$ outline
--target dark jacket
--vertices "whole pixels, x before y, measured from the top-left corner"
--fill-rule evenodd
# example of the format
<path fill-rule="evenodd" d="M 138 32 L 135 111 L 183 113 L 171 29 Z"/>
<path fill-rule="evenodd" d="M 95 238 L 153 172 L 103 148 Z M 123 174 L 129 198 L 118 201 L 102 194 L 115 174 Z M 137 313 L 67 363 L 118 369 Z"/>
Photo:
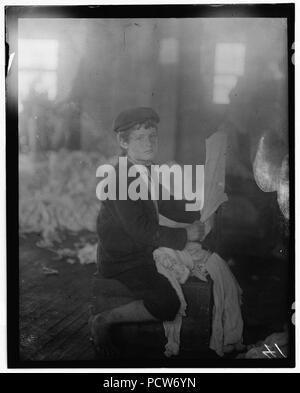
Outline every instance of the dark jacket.
<path fill-rule="evenodd" d="M 97 221 L 97 230 L 99 239 L 98 248 L 98 266 L 99 270 L 104 277 L 112 277 L 124 271 L 135 267 L 141 264 L 154 263 L 152 255 L 153 250 L 159 247 L 166 247 L 181 250 L 185 247 L 187 240 L 187 231 L 183 228 L 170 228 L 159 225 L 157 212 L 154 203 L 151 199 L 134 201 L 128 198 L 127 200 L 120 200 L 107 200 L 102 202 Z M 201 218 L 199 212 L 186 212 L 185 207 L 186 201 L 170 199 L 172 200 L 157 200 L 159 213 L 175 221 L 190 223 Z M 128 185 L 135 179 L 128 176 Z M 117 181 L 118 186 L 118 164 L 116 167 Z M 128 163 L 128 169 L 132 164 Z"/>

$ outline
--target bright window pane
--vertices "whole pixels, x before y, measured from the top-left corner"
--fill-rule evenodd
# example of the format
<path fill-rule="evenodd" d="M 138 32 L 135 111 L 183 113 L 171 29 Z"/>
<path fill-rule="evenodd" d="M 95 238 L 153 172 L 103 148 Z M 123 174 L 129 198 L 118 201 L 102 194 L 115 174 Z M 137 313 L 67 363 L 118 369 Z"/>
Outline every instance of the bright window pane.
<path fill-rule="evenodd" d="M 28 68 L 40 69 L 49 70 L 54 70 L 57 68 L 58 60 L 58 43 L 56 40 L 24 39 L 20 39 L 18 43 L 19 69 Z"/>
<path fill-rule="evenodd" d="M 18 63 L 19 67 L 19 99 L 20 109 L 22 109 L 22 103 L 27 97 L 31 90 L 32 91 L 38 94 L 46 94 L 49 100 L 55 99 L 57 92 L 57 76 L 56 72 L 58 64 L 58 41 L 54 40 L 28 39 L 21 39 L 18 41 L 19 51 L 18 55 L 19 59 Z"/>
<path fill-rule="evenodd" d="M 245 45 L 238 43 L 220 43 L 216 45 L 215 68 L 215 74 L 233 74 L 239 76 L 244 75 L 245 53 Z"/>
<path fill-rule="evenodd" d="M 51 71 L 21 70 L 19 73 L 19 97 L 21 102 L 26 98 L 31 90 L 39 94 L 43 93 L 47 94 L 48 98 L 52 100 L 56 97 L 57 89 L 57 76 L 55 71 Z"/>

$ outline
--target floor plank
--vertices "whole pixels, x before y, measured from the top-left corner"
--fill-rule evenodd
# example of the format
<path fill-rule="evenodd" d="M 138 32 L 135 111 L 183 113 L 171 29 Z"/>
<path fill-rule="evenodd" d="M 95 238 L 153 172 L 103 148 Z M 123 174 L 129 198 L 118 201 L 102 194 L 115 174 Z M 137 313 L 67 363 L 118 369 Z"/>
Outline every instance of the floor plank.
<path fill-rule="evenodd" d="M 85 359 L 92 360 L 95 356 L 90 342 L 87 322 L 91 283 L 95 269 L 95 265 L 89 265 L 83 266 L 78 263 L 72 265 L 63 260 L 56 260 L 54 252 L 36 247 L 37 236 L 31 235 L 20 240 L 20 345 L 21 360 L 55 360 L 59 359 L 80 360 L 80 354 L 84 353 Z M 58 274 L 46 276 L 43 272 L 43 266 L 58 270 Z M 63 247 L 67 247 L 71 244 L 63 244 Z"/>

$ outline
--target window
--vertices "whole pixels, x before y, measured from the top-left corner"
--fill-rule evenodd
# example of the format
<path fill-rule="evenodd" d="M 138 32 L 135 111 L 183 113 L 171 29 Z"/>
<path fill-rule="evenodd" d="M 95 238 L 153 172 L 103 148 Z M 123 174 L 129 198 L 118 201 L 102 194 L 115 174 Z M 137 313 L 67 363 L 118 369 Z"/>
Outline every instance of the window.
<path fill-rule="evenodd" d="M 219 104 L 227 104 L 230 102 L 229 95 L 232 90 L 237 84 L 238 77 L 244 75 L 245 53 L 245 45 L 240 43 L 220 43 L 216 45 L 215 60 L 215 74 L 214 79 L 213 102 Z"/>
<path fill-rule="evenodd" d="M 18 43 L 19 65 L 19 106 L 22 111 L 22 103 L 32 89 L 37 93 L 43 93 L 47 95 L 49 100 L 55 99 L 57 92 L 57 76 L 58 54 L 58 42 L 54 40 L 26 39 L 20 39 Z"/>

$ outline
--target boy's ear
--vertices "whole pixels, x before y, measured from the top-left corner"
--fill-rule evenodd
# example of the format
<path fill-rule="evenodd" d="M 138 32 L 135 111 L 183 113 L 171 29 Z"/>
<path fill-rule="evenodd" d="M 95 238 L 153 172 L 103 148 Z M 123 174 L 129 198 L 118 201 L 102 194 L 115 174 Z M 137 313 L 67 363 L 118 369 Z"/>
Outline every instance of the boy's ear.
<path fill-rule="evenodd" d="M 126 142 L 121 138 L 120 137 L 118 134 L 117 137 L 119 144 L 121 147 L 121 148 L 126 149 L 128 148 L 128 143 Z"/>
<path fill-rule="evenodd" d="M 124 149 L 127 149 L 128 147 L 128 143 L 123 141 L 124 140 L 120 140 L 120 142 L 119 142 L 121 147 Z"/>

